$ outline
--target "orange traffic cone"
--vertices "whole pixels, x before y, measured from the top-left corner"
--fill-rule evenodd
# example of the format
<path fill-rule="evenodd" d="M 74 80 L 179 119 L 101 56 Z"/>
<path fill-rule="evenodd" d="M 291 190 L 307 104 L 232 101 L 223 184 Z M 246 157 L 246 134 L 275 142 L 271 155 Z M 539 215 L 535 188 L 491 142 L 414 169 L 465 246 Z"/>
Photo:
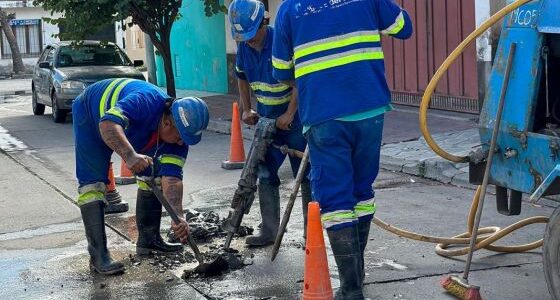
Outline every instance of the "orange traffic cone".
<path fill-rule="evenodd" d="M 108 173 L 109 182 L 106 186 L 106 193 L 108 194 L 116 191 L 116 188 L 114 174 L 112 164 L 113 166 L 113 162 L 110 162 Z"/>
<path fill-rule="evenodd" d="M 136 180 L 134 176 L 127 166 L 126 167 L 126 163 L 122 160 L 121 159 L 120 170 L 120 175 L 115 177 L 115 180 L 116 184 L 123 185 L 132 184 L 136 182 Z"/>
<path fill-rule="evenodd" d="M 113 162 L 110 162 L 108 173 L 109 182 L 106 186 L 106 190 L 105 197 L 108 203 L 108 204 L 105 208 L 105 213 L 108 214 L 125 212 L 129 210 L 129 206 L 127 202 L 123 201 L 121 196 L 119 192 L 118 192 L 116 188 L 114 174 L 112 166 Z"/>
<path fill-rule="evenodd" d="M 323 229 L 321 224 L 319 202 L 310 202 L 308 205 L 308 218 L 307 229 L 306 250 L 304 274 L 303 299 L 319 299 L 324 300 L 333 299 L 333 293 L 330 278 L 325 245 L 323 233 Z"/>
<path fill-rule="evenodd" d="M 239 169 L 243 169 L 245 162 L 245 155 L 243 141 L 243 137 L 241 131 L 241 127 L 240 123 L 238 103 L 234 101 L 233 106 L 231 128 L 231 134 L 230 147 L 229 160 L 224 161 L 221 166 L 223 168 L 228 170 Z"/>

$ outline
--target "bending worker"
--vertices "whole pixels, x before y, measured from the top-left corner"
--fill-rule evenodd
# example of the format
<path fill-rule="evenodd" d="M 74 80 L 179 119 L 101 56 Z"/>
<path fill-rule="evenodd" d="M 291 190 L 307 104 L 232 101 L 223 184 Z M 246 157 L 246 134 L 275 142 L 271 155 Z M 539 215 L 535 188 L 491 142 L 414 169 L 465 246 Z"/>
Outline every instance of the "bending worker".
<path fill-rule="evenodd" d="M 371 221 L 376 210 L 372 185 L 378 173 L 384 114 L 390 107 L 390 94 L 385 77 L 384 58 L 379 34 L 405 39 L 412 35 L 412 23 L 407 13 L 392 0 L 358 0 L 354 1 L 302 0 L 286 0 L 280 5 L 276 21 L 273 54 L 274 77 L 282 82 L 288 82 L 297 86 L 299 97 L 299 111 L 309 145 L 311 161 L 311 180 L 313 196 L 320 204 L 322 223 L 327 232 L 338 269 L 340 281 L 340 287 L 336 294 L 336 299 L 363 299 L 364 261 L 364 250 L 367 244 Z"/>
<path fill-rule="evenodd" d="M 113 151 L 119 155 L 130 170 L 139 176 L 161 177 L 161 186 L 165 195 L 173 207 L 182 215 L 182 195 L 183 191 L 182 170 L 188 151 L 188 146 L 197 144 L 201 138 L 201 131 L 207 127 L 209 118 L 207 106 L 202 100 L 193 97 L 176 99 L 171 98 L 154 85 L 140 80 L 124 79 L 108 79 L 96 83 L 88 87 L 73 103 L 73 126 L 75 142 L 76 174 L 79 184 L 79 204 L 87 238 L 90 257 L 90 268 L 102 274 L 115 274 L 124 271 L 123 264 L 112 260 L 108 250 L 104 223 L 105 189 L 110 159 Z M 160 235 L 160 226 L 162 206 L 145 184 L 140 181 L 136 207 L 136 219 L 138 230 L 137 254 L 146 254 L 152 251 L 163 252 L 174 252 L 182 249 L 181 244 L 169 244 L 163 241 Z M 172 228 L 181 241 L 185 242 L 188 235 L 188 226 L 183 218 L 179 224 L 172 222 Z"/>
<path fill-rule="evenodd" d="M 243 111 L 242 119 L 246 124 L 253 125 L 257 123 L 259 116 L 276 119 L 277 131 L 272 144 L 267 151 L 264 164 L 259 165 L 258 174 L 259 181 L 258 188 L 260 208 L 262 219 L 262 227 L 259 235 L 247 237 L 246 243 L 253 246 L 265 246 L 273 243 L 278 230 L 280 219 L 280 206 L 278 170 L 287 156 L 279 150 L 278 146 L 286 145 L 290 148 L 302 151 L 306 148 L 306 141 L 302 134 L 302 127 L 297 111 L 297 94 L 295 89 L 274 79 L 272 75 L 272 45 L 274 29 L 268 25 L 268 20 L 265 16 L 265 8 L 262 2 L 255 0 L 234 0 L 229 7 L 229 18 L 231 25 L 233 39 L 239 42 L 236 63 L 236 72 L 238 79 L 238 84 Z M 307 204 L 311 199 L 311 191 L 309 182 L 306 175 L 301 185 L 305 227 L 307 212 Z M 297 175 L 301 159 L 289 156 L 293 177 Z M 251 89 L 257 99 L 257 113 L 251 108 Z"/>

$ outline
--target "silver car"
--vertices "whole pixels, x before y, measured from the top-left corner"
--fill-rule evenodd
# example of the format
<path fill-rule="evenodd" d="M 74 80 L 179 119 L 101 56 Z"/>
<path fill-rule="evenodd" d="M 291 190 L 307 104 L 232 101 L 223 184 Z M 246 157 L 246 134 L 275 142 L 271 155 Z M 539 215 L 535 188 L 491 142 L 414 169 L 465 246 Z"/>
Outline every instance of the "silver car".
<path fill-rule="evenodd" d="M 143 60 L 131 61 L 125 53 L 116 45 L 112 43 L 104 43 L 97 41 L 85 41 L 77 43 L 68 41 L 51 44 L 44 49 L 34 69 L 32 81 L 32 108 L 35 115 L 44 115 L 45 106 L 51 106 L 54 123 L 64 123 L 67 115 L 71 109 L 72 101 L 89 85 L 100 80 L 111 78 L 131 78 L 145 80 L 144 75 L 136 68 L 143 65 Z"/>

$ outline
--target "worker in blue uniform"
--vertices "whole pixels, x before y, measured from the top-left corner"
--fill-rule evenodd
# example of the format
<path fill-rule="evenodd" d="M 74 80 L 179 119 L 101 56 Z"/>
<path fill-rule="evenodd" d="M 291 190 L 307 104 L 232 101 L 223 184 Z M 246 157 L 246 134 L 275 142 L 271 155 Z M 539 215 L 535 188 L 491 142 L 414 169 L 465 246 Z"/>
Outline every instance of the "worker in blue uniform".
<path fill-rule="evenodd" d="M 327 232 L 339 272 L 340 286 L 335 299 L 363 299 L 364 261 L 364 250 L 367 244 L 371 220 L 375 212 L 374 192 L 372 186 L 378 172 L 384 113 L 390 109 L 390 94 L 386 80 L 381 39 L 382 34 L 401 39 L 409 38 L 412 33 L 412 23 L 407 13 L 392 0 L 285 0 L 279 8 L 275 26 L 275 36 L 273 44 L 273 75 L 277 80 L 295 85 L 298 89 L 299 111 L 309 145 L 311 164 L 311 181 L 313 196 L 320 204 L 322 223 Z"/>
<path fill-rule="evenodd" d="M 201 138 L 201 131 L 207 127 L 209 117 L 207 105 L 200 99 L 191 97 L 174 99 L 165 94 L 160 88 L 144 81 L 120 78 L 100 81 L 90 86 L 73 101 L 73 127 L 75 142 L 76 174 L 79 184 L 79 195 L 77 203 L 80 209 L 88 242 L 88 249 L 90 256 L 90 268 L 102 274 L 116 274 L 124 271 L 123 264 L 112 260 L 107 247 L 104 220 L 105 187 L 108 182 L 108 170 L 111 156 L 115 151 L 131 171 L 139 177 L 139 186 L 136 208 L 136 219 L 138 230 L 137 254 L 147 254 L 153 251 L 160 252 L 171 252 L 178 251 L 183 247 L 179 244 L 169 244 L 163 241 L 160 235 L 160 226 L 162 206 L 145 183 L 146 177 L 157 178 L 165 196 L 178 213 L 182 214 L 182 170 L 188 151 L 188 146 L 197 144 Z M 188 235 L 188 226 L 183 218 L 179 224 L 172 222 L 171 227 L 183 243 Z"/>
<path fill-rule="evenodd" d="M 263 3 L 257 0 L 235 0 L 230 4 L 228 12 L 232 37 L 239 42 L 235 66 L 243 112 L 242 119 L 246 124 L 255 125 L 259 116 L 276 119 L 277 130 L 272 144 L 267 151 L 265 160 L 258 168 L 258 191 L 262 223 L 260 234 L 248 237 L 246 243 L 252 246 L 265 246 L 273 243 L 278 230 L 280 219 L 280 203 L 279 190 L 280 180 L 278 176 L 278 171 L 286 156 L 277 147 L 286 144 L 289 148 L 304 151 L 306 142 L 302 134 L 302 127 L 297 110 L 297 94 L 295 89 L 274 79 L 272 75 L 272 46 L 274 30 L 268 23 L 269 19 L 265 15 L 265 8 Z M 305 234 L 307 204 L 311 199 L 311 191 L 309 181 L 306 176 L 301 185 L 304 219 L 304 236 Z M 289 157 L 293 175 L 295 178 L 301 162 L 301 158 Z M 257 112 L 251 108 L 251 90 L 257 99 Z"/>

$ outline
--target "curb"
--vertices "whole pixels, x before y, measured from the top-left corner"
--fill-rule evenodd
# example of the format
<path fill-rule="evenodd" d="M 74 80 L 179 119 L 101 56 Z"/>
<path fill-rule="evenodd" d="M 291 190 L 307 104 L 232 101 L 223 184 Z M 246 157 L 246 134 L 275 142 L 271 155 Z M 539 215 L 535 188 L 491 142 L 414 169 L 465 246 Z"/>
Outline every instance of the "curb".
<path fill-rule="evenodd" d="M 32 94 L 31 90 L 14 90 L 16 91 L 0 92 L 0 97 L 13 96 L 23 96 L 32 95 Z"/>
<path fill-rule="evenodd" d="M 472 188 L 472 184 L 469 181 L 469 168 L 468 163 L 453 163 L 438 156 L 430 150 L 423 138 L 417 140 L 383 145 L 381 149 L 380 162 L 380 168 L 390 171 L 399 172 L 444 183 L 467 188 Z M 465 155 L 480 144 L 477 132 L 470 130 L 434 135 L 433 138 L 437 140 L 443 140 L 442 146 L 447 146 L 445 140 L 453 140 L 462 149 L 455 149 L 455 151 L 460 151 L 459 155 Z M 230 134 L 230 121 L 218 119 L 210 119 L 207 130 L 223 134 Z M 254 134 L 254 127 L 242 125 L 242 130 L 244 139 L 251 140 Z"/>
<path fill-rule="evenodd" d="M 229 121 L 218 119 L 210 119 L 206 130 L 213 132 L 230 135 L 231 131 L 231 121 Z M 242 132 L 244 140 L 252 140 L 255 131 L 254 126 L 249 126 L 242 123 Z"/>

